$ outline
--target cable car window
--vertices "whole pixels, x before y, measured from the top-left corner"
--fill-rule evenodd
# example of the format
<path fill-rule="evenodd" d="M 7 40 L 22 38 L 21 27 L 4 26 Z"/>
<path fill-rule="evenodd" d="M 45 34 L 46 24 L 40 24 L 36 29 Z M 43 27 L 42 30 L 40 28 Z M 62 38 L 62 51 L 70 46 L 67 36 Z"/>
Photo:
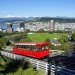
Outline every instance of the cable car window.
<path fill-rule="evenodd" d="M 14 48 L 17 48 L 25 50 L 31 50 L 36 51 L 40 51 L 41 47 L 40 46 L 32 45 L 15 45 Z"/>
<path fill-rule="evenodd" d="M 36 46 L 36 51 L 40 51 L 40 46 Z"/>
<path fill-rule="evenodd" d="M 26 45 L 23 47 L 27 50 L 29 50 L 29 45 Z"/>
<path fill-rule="evenodd" d="M 19 48 L 20 48 L 19 44 L 18 47 Z"/>
<path fill-rule="evenodd" d="M 23 45 L 21 47 L 23 50 Z"/>
<path fill-rule="evenodd" d="M 42 46 L 42 50 L 46 49 L 44 48 L 46 47 Z"/>
<path fill-rule="evenodd" d="M 32 50 L 32 45 L 29 46 L 30 50 Z"/>
<path fill-rule="evenodd" d="M 47 50 L 48 49 L 48 45 L 43 45 L 42 48 L 42 50 Z"/>
<path fill-rule="evenodd" d="M 22 49 L 23 48 L 25 50 L 29 50 L 29 48 L 30 50 L 29 45 L 23 45 Z"/>
<path fill-rule="evenodd" d="M 48 49 L 48 45 L 45 45 L 45 49 Z"/>
<path fill-rule="evenodd" d="M 19 45 L 19 48 L 21 48 L 21 45 Z"/>

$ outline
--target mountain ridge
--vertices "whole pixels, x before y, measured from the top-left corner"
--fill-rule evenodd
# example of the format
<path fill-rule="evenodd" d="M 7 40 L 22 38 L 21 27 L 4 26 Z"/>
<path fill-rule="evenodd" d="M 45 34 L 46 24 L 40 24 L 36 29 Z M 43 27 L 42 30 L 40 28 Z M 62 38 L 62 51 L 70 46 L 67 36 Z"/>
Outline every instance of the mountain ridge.
<path fill-rule="evenodd" d="M 33 19 L 33 17 L 27 17 L 29 18 L 23 17 L 8 17 L 6 18 L 2 17 L 1 19 L 0 17 L 0 22 L 6 21 L 10 21 L 15 20 L 13 21 L 18 20 L 24 20 L 22 21 Z"/>
<path fill-rule="evenodd" d="M 73 22 L 71 21 L 75 22 L 75 18 L 73 17 L 60 16 L 52 17 L 44 16 L 46 17 L 9 17 L 5 18 L 3 17 L 1 18 L 0 16 L 0 22 L 8 22 L 21 21 L 26 21 L 31 20 L 35 21 L 33 20 L 38 21 L 50 21 L 51 20 L 58 21 L 62 22 L 60 21 L 61 19 L 64 23 L 66 20 L 66 22 L 70 21 Z"/>

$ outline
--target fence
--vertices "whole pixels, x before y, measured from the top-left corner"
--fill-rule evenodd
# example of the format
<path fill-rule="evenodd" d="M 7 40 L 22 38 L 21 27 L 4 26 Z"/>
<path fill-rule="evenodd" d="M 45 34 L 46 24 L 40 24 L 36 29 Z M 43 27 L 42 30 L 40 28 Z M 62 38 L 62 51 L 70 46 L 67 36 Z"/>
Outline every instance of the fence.
<path fill-rule="evenodd" d="M 37 68 L 37 69 L 41 69 L 45 71 L 46 73 L 48 69 L 48 63 L 44 61 L 32 58 L 19 55 L 15 54 L 9 52 L 1 51 L 1 55 L 3 55 L 9 58 L 16 60 L 17 58 L 17 60 L 21 60 L 25 59 L 31 62 L 33 66 Z"/>
<path fill-rule="evenodd" d="M 53 65 L 50 63 L 48 63 L 44 61 L 40 60 L 27 57 L 15 54 L 9 52 L 1 51 L 1 55 L 3 55 L 12 59 L 17 60 L 15 59 L 20 60 L 25 59 L 30 61 L 34 67 L 38 68 L 36 69 L 40 69 L 44 71 L 45 71 L 46 75 L 48 72 L 51 72 L 55 75 L 75 75 L 75 71 L 73 70 L 68 69 L 58 66 Z"/>
<path fill-rule="evenodd" d="M 50 57 L 56 56 L 59 55 L 64 55 L 65 53 L 65 51 L 59 50 L 50 50 Z"/>

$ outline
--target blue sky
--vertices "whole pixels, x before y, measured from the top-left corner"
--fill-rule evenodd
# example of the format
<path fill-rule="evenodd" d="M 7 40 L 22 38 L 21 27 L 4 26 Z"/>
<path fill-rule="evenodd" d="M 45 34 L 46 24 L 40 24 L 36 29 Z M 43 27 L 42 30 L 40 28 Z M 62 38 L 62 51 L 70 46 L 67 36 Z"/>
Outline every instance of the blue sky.
<path fill-rule="evenodd" d="M 35 16 L 39 17 L 50 16 L 51 17 L 60 16 L 75 17 L 75 0 L 0 0 L 0 17 L 12 17 L 17 16 L 22 17 Z"/>

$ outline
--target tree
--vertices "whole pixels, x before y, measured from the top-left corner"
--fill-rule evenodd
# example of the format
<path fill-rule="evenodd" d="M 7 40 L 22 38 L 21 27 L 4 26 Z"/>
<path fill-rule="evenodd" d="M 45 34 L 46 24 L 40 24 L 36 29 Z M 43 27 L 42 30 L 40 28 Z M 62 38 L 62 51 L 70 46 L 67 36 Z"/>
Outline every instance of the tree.
<path fill-rule="evenodd" d="M 75 40 L 75 32 L 74 32 L 71 37 L 74 42 Z"/>
<path fill-rule="evenodd" d="M 14 38 L 15 42 L 19 42 L 21 40 L 21 36 L 15 36 Z"/>
<path fill-rule="evenodd" d="M 1 39 L 4 35 L 0 30 L 0 37 Z"/>
<path fill-rule="evenodd" d="M 26 33 L 29 33 L 31 31 L 28 29 L 27 28 Z"/>
<path fill-rule="evenodd" d="M 58 39 L 59 42 L 64 43 L 64 41 L 62 37 Z"/>
<path fill-rule="evenodd" d="M 49 42 L 50 42 L 50 39 L 48 38 L 44 41 Z"/>
<path fill-rule="evenodd" d="M 69 50 L 70 49 L 70 45 L 68 44 L 62 44 L 61 46 L 62 50 Z"/>
<path fill-rule="evenodd" d="M 21 39 L 20 42 L 30 42 L 32 41 L 28 38 L 23 38 L 25 39 Z"/>
<path fill-rule="evenodd" d="M 2 40 L 4 46 L 6 46 L 6 43 L 9 42 L 7 38 L 8 37 L 3 37 Z"/>
<path fill-rule="evenodd" d="M 64 36 L 63 36 L 57 40 L 63 44 L 64 43 L 68 43 L 68 37 Z"/>
<path fill-rule="evenodd" d="M 4 47 L 2 40 L 4 39 L 0 38 L 0 49 L 2 49 L 3 45 Z"/>

